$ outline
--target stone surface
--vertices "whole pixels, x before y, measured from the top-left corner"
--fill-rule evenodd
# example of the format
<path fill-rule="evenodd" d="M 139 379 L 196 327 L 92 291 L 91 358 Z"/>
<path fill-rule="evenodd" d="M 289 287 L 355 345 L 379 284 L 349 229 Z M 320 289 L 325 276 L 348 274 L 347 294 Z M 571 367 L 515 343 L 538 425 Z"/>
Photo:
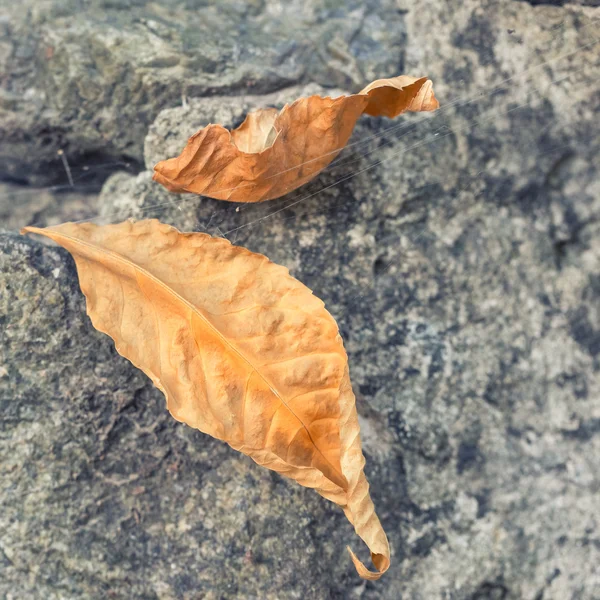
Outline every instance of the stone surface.
<path fill-rule="evenodd" d="M 52 188 L 45 188 L 39 189 L 26 186 L 18 186 L 0 183 L 0 228 L 12 230 L 17 230 L 26 225 L 48 226 L 58 224 L 70 220 L 81 220 L 95 217 L 98 211 L 97 200 L 98 202 L 98 193 L 86 193 L 79 188 L 72 192 L 67 189 L 56 190 Z"/>
<path fill-rule="evenodd" d="M 180 228 L 223 235 L 286 266 L 322 298 L 339 323 L 349 355 L 373 497 L 393 548 L 392 567 L 378 583 L 359 581 L 344 551 L 345 543 L 362 550 L 340 511 L 312 493 L 267 472 L 222 444 L 174 422 L 165 412 L 163 398 L 88 322 L 71 260 L 66 253 L 8 233 L 1 236 L 0 311 L 5 338 L 0 351 L 0 471 L 0 595 L 9 598 L 363 598 L 369 600 L 599 600 L 600 528 L 597 509 L 600 490 L 600 269 L 599 80 L 597 8 L 574 6 L 534 6 L 525 2 L 466 2 L 455 8 L 427 0 L 416 10 L 399 4 L 407 38 L 402 50 L 406 72 L 431 75 L 443 107 L 437 114 L 411 116 L 394 121 L 362 118 L 347 151 L 314 182 L 281 200 L 249 206 L 170 194 L 151 181 L 151 172 L 115 174 L 107 180 L 99 200 L 101 222 L 156 216 Z M 261 98 L 229 94 L 162 112 L 150 129 L 144 148 L 147 166 L 174 152 L 200 126 L 218 118 L 231 127 Z M 265 104 L 286 102 L 284 93 L 264 96 Z M 310 76 L 317 84 L 347 85 Z"/>
<path fill-rule="evenodd" d="M 100 160 L 141 162 L 143 140 L 148 127 L 160 109 L 182 103 L 182 98 L 223 94 L 265 93 L 303 82 L 313 81 L 330 86 L 362 86 L 364 82 L 402 70 L 406 35 L 403 14 L 398 11 L 393 0 L 293 0 L 283 3 L 278 0 L 218 0 L 176 0 L 160 3 L 143 0 L 89 2 L 85 0 L 50 1 L 27 0 L 17 3 L 4 3 L 0 15 L 0 138 L 4 140 L 0 154 L 0 172 L 15 181 L 45 185 L 63 182 L 57 150 L 63 149 L 74 165 Z"/>
<path fill-rule="evenodd" d="M 2 289 L 1 312 L 5 328 L 1 361 L 0 469 L 3 477 L 0 498 L 0 596 L 4 598 L 197 598 L 248 597 L 277 599 L 281 590 L 290 590 L 290 598 L 323 598 L 329 593 L 332 568 L 341 590 L 348 575 L 348 559 L 342 551 L 344 539 L 351 539 L 351 531 L 342 514 L 316 495 L 266 472 L 217 441 L 176 423 L 165 411 L 163 398 L 134 367 L 116 355 L 111 342 L 93 329 L 85 313 L 72 261 L 61 251 L 51 249 L 7 233 L 1 239 L 0 268 Z"/>

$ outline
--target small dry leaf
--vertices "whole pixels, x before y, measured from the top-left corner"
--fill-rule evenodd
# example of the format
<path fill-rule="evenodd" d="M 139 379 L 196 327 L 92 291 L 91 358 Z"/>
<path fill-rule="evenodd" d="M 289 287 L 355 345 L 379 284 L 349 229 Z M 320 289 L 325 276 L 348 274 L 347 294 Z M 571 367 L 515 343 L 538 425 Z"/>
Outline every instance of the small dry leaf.
<path fill-rule="evenodd" d="M 249 113 L 241 126 L 230 132 L 221 125 L 210 124 L 191 137 L 180 156 L 159 162 L 154 168 L 154 179 L 173 192 L 190 192 L 224 200 L 240 202 L 258 202 L 279 197 L 311 180 L 335 158 L 347 143 L 358 118 L 364 113 L 374 116 L 394 117 L 406 111 L 429 111 L 437 109 L 439 104 L 434 95 L 431 80 L 400 75 L 396 78 L 376 80 L 357 94 L 335 98 L 315 96 L 300 99 L 280 110 L 264 109 Z"/>
<path fill-rule="evenodd" d="M 22 230 L 47 236 L 68 250 L 74 257 L 92 325 L 114 339 L 118 352 L 147 374 L 166 397 L 168 409 L 176 419 L 224 441 L 257 462 L 308 487 L 341 506 L 357 533 L 369 547 L 376 572 L 371 572 L 349 551 L 360 577 L 375 580 L 389 568 L 389 544 L 369 497 L 354 397 L 350 383 L 347 357 L 334 319 L 309 289 L 267 258 L 203 233 L 183 233 L 154 219 L 103 226 L 69 223 L 45 229 L 29 227 Z"/>

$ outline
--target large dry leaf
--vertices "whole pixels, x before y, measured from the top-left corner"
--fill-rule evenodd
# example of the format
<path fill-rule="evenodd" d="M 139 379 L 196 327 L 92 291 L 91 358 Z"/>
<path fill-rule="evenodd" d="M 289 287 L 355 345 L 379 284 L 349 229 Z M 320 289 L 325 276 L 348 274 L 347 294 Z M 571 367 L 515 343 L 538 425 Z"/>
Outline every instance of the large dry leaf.
<path fill-rule="evenodd" d="M 347 357 L 334 319 L 307 287 L 289 275 L 288 270 L 263 256 L 202 233 L 183 233 L 154 219 L 103 226 L 70 223 L 45 229 L 29 227 L 22 231 L 45 235 L 67 249 L 76 261 L 81 288 L 87 300 L 87 310 L 95 327 L 113 338 L 118 352 L 147 374 L 166 397 L 168 409 L 176 419 L 224 441 L 259 463 L 311 488 L 342 507 L 356 531 L 369 548 L 377 572 L 371 572 L 350 552 L 360 576 L 375 580 L 389 568 L 389 545 L 369 496 L 354 398 L 349 378 Z"/>
<path fill-rule="evenodd" d="M 180 156 L 159 162 L 154 168 L 154 179 L 171 191 L 196 193 L 219 199 L 240 202 L 258 202 L 279 197 L 311 180 L 335 158 L 347 143 L 358 118 L 363 112 L 373 116 L 395 117 L 405 111 L 432 111 L 440 106 L 434 95 L 431 81 L 426 78 L 400 77 L 375 81 L 357 94 L 335 98 L 315 96 L 300 99 L 278 111 L 274 109 L 264 109 L 248 114 L 241 126 L 230 132 L 221 125 L 210 124 L 191 137 Z"/>

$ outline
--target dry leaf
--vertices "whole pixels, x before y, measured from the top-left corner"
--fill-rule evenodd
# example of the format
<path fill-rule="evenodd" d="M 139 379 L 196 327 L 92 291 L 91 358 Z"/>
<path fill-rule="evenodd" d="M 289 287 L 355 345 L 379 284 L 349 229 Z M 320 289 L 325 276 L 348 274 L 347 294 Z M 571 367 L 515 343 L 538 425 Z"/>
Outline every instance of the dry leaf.
<path fill-rule="evenodd" d="M 426 78 L 400 77 L 375 81 L 357 94 L 334 98 L 315 96 L 300 99 L 278 111 L 274 109 L 264 109 L 249 113 L 241 126 L 230 132 L 221 125 L 210 124 L 191 137 L 180 156 L 159 162 L 154 169 L 154 179 L 173 192 L 190 192 L 224 200 L 240 202 L 258 202 L 279 197 L 311 180 L 335 158 L 347 143 L 358 118 L 364 113 L 374 116 L 394 117 L 406 111 L 432 111 L 440 106 L 434 95 L 431 81 Z"/>
<path fill-rule="evenodd" d="M 354 397 L 349 378 L 347 357 L 334 319 L 306 286 L 294 279 L 284 267 L 276 265 L 263 256 L 202 233 L 183 233 L 154 219 L 103 226 L 69 223 L 45 229 L 29 227 L 22 231 L 43 234 L 69 250 L 76 262 L 81 288 L 87 300 L 87 311 L 95 327 L 114 339 L 118 352 L 147 374 L 166 397 L 168 409 L 176 419 L 224 441 L 257 462 L 311 488 L 342 507 L 356 531 L 369 548 L 377 572 L 371 572 L 349 551 L 360 576 L 375 580 L 389 568 L 389 544 L 368 493 Z"/>

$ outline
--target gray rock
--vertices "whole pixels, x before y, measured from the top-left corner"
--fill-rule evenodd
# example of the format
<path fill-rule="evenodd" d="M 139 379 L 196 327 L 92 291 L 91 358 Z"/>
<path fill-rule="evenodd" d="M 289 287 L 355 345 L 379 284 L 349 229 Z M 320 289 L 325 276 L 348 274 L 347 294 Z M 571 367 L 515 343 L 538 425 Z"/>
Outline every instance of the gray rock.
<path fill-rule="evenodd" d="M 314 494 L 261 469 L 224 445 L 172 421 L 161 397 L 88 323 L 71 260 L 65 252 L 9 235 L 2 236 L 0 276 L 2 326 L 6 330 L 0 365 L 1 436 L 0 597 L 85 598 L 316 598 L 503 600 L 599 599 L 600 532 L 598 522 L 600 427 L 600 182 L 597 164 L 600 142 L 597 49 L 590 20 L 599 14 L 590 7 L 533 6 L 524 2 L 466 2 L 452 9 L 431 0 L 401 15 L 408 33 L 405 72 L 430 74 L 444 106 L 437 114 L 410 116 L 396 121 L 362 118 L 347 151 L 314 182 L 282 199 L 258 205 L 241 205 L 170 193 L 151 181 L 151 172 L 114 174 L 102 188 L 99 223 L 155 216 L 182 229 L 221 234 L 286 266 L 321 297 L 338 321 L 349 355 L 374 501 L 393 546 L 392 568 L 378 583 L 359 582 L 344 552 L 344 544 L 360 547 L 339 510 Z M 175 152 L 197 128 L 217 118 L 232 127 L 261 99 L 228 95 L 161 112 L 144 143 L 147 166 Z"/>
<path fill-rule="evenodd" d="M 97 203 L 98 199 L 98 193 L 86 193 L 79 188 L 75 191 L 63 190 L 56 190 L 52 188 L 34 188 L 27 186 L 18 186 L 0 183 L 0 228 L 11 230 L 18 230 L 27 225 L 46 226 L 55 225 L 70 220 L 82 220 L 92 218 L 98 213 Z"/>
<path fill-rule="evenodd" d="M 218 0 L 172 0 L 163 4 L 144 0 L 88 2 L 76 0 L 43 3 L 33 0 L 4 5 L 0 21 L 0 171 L 13 180 L 44 185 L 64 182 L 62 166 L 56 152 L 62 149 L 75 167 L 96 162 L 131 162 L 133 166 L 142 162 L 142 143 L 148 127 L 160 109 L 181 104 L 182 98 L 223 94 L 265 93 L 298 83 L 314 81 L 328 86 L 359 87 L 366 81 L 402 70 L 405 42 L 404 17 L 390 0 L 295 0 L 283 3 L 276 0 Z"/>
<path fill-rule="evenodd" d="M 115 353 L 111 340 L 94 330 L 87 317 L 72 261 L 66 253 L 11 234 L 0 235 L 0 310 L 4 329 L 0 360 L 0 470 L 3 481 L 0 496 L 0 598 L 260 598 L 277 599 L 281 597 L 321 599 L 335 589 L 343 590 L 350 569 L 343 543 L 353 538 L 342 512 L 315 494 L 265 471 L 226 445 L 174 421 L 166 412 L 163 398 L 134 367 Z"/>

